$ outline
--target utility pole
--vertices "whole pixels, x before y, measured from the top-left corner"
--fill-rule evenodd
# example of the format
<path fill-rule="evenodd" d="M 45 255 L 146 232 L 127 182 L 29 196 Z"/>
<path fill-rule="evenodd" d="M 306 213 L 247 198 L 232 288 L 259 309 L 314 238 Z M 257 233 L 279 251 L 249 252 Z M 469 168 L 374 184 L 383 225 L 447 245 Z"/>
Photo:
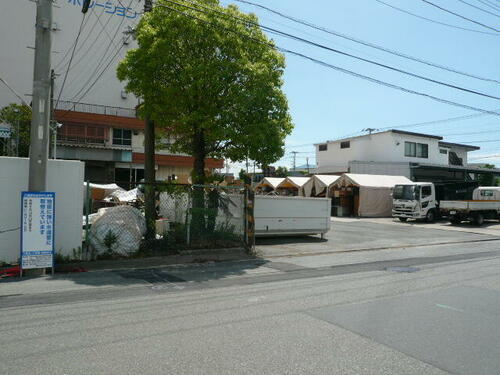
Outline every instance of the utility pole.
<path fill-rule="evenodd" d="M 29 186 L 28 187 L 29 191 L 46 191 L 46 179 L 48 152 L 49 129 L 50 113 L 50 80 L 51 58 L 51 36 L 52 14 L 52 0 L 38 0 L 37 4 L 36 23 L 34 70 L 33 90 L 32 115 L 30 138 Z"/>
<path fill-rule="evenodd" d="M 298 153 L 297 151 L 293 151 L 291 152 L 293 155 L 293 170 L 296 171 L 296 156 Z"/>
<path fill-rule="evenodd" d="M 309 157 L 306 158 L 307 168 L 307 173 L 309 174 L 310 173 L 309 164 Z"/>
<path fill-rule="evenodd" d="M 145 161 L 144 159 L 145 191 L 145 209 L 146 231 L 145 239 L 150 241 L 155 239 L 156 235 L 156 227 L 155 223 L 156 219 L 155 184 L 155 126 L 153 121 L 146 116 L 145 120 L 144 143 Z M 152 9 L 152 0 L 145 0 L 144 5 L 144 12 L 150 12 Z"/>

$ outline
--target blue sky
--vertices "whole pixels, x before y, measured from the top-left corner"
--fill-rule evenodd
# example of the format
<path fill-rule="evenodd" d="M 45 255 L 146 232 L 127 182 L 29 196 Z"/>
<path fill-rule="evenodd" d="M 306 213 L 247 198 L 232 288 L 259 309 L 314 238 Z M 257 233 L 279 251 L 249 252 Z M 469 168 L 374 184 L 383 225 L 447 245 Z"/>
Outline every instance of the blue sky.
<path fill-rule="evenodd" d="M 423 16 L 458 26 L 498 34 L 492 35 L 469 32 L 434 24 L 399 12 L 372 0 L 341 1 L 337 0 L 251 0 L 290 15 L 359 39 L 442 65 L 483 77 L 500 80 L 500 34 L 443 12 L 419 0 L 383 0 L 388 3 Z M 314 147 L 310 144 L 349 135 L 368 127 L 376 128 L 391 127 L 468 115 L 477 112 L 456 107 L 382 86 L 332 70 L 288 54 L 284 89 L 287 95 L 295 127 L 293 134 L 287 140 L 287 155 L 276 164 L 291 166 L 292 160 L 291 151 L 297 151 L 297 165 L 304 164 L 307 157 L 314 163 Z M 242 11 L 258 14 L 261 23 L 340 50 L 447 83 L 500 97 L 500 84 L 467 77 L 411 61 L 300 25 L 249 5 L 223 0 L 223 4 L 235 3 Z M 279 46 L 294 50 L 356 72 L 411 89 L 456 102 L 489 110 L 500 109 L 500 101 L 471 94 L 427 82 L 281 37 L 272 36 Z M 405 130 L 442 135 L 449 142 L 466 142 L 477 141 L 482 150 L 470 154 L 471 157 L 500 154 L 500 135 L 500 116 L 484 115 L 467 120 L 411 127 Z M 500 18 L 482 12 L 455 0 L 431 0 L 436 4 L 494 28 L 500 29 Z M 500 165 L 500 157 L 474 160 Z M 477 0 L 466 1 L 490 11 L 496 12 Z M 496 13 L 500 15 L 500 0 L 487 0 L 499 7 Z M 456 133 L 480 133 L 461 135 Z"/>

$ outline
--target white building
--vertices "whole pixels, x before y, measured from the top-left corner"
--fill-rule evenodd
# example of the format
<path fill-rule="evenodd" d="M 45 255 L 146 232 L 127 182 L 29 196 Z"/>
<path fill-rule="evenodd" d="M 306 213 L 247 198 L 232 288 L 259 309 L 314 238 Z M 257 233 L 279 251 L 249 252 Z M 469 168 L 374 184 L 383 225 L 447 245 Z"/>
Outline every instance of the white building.
<path fill-rule="evenodd" d="M 468 165 L 468 152 L 480 149 L 478 147 L 469 145 L 445 142 L 441 136 L 417 133 L 398 130 L 389 130 L 387 131 L 316 144 L 316 156 L 317 166 L 316 173 L 325 174 L 357 173 L 362 174 L 397 175 L 420 181 L 468 180 L 476 174 L 484 171 L 484 169 Z"/>
<path fill-rule="evenodd" d="M 116 77 L 116 67 L 129 48 L 137 47 L 130 33 L 140 20 L 145 0 L 93 0 L 82 24 L 82 0 L 53 0 L 52 48 L 52 66 L 54 70 L 54 105 L 57 101 L 81 23 L 82 29 L 64 88 L 55 112 L 55 119 L 64 125 L 58 130 L 57 158 L 85 160 L 85 178 L 98 182 L 110 182 L 128 180 L 136 181 L 142 178 L 144 154 L 143 139 L 143 122 L 135 117 L 138 99 L 124 91 L 124 85 Z M 0 49 L 2 53 L 0 60 L 0 75 L 27 103 L 31 102 L 34 54 L 36 2 L 27 0 L 0 0 Z M 187 182 L 193 163 L 192 158 L 163 150 L 158 152 L 156 159 L 157 179 L 164 179 L 174 174 L 183 182 Z M 0 81 L 0 108 L 12 103 L 21 103 L 20 99 Z M 223 168 L 223 160 L 206 159 L 207 169 Z"/>

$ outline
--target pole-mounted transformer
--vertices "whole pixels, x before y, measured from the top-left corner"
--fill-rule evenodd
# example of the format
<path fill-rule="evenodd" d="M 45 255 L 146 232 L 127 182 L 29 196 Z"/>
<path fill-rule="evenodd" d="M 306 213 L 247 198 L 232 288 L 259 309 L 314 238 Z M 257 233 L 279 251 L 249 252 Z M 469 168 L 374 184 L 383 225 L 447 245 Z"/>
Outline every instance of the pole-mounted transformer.
<path fill-rule="evenodd" d="M 144 12 L 148 12 L 152 11 L 153 6 L 152 1 L 153 0 L 145 0 L 144 7 Z"/>
<path fill-rule="evenodd" d="M 90 6 L 91 0 L 83 0 L 82 11 L 82 13 L 86 14 Z"/>

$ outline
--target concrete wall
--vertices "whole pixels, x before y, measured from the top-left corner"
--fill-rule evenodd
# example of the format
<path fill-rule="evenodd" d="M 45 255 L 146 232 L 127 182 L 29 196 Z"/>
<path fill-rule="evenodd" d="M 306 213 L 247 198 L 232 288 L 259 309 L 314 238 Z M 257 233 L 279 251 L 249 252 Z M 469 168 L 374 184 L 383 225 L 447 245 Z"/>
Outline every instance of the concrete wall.
<path fill-rule="evenodd" d="M 342 141 L 327 142 L 327 151 L 319 151 L 319 145 L 316 146 L 316 158 L 319 172 L 337 172 L 343 170 L 347 170 L 350 161 L 383 162 L 417 162 L 444 165 L 448 165 L 448 156 L 439 153 L 439 139 L 428 138 L 389 132 L 383 132 L 375 134 L 358 137 L 350 139 L 350 147 L 342 149 L 340 146 Z M 408 157 L 405 156 L 405 141 L 428 144 L 428 158 Z"/>
<path fill-rule="evenodd" d="M 56 195 L 55 210 L 56 208 L 55 246 L 56 252 L 66 255 L 72 255 L 72 250 L 82 245 L 83 188 L 84 163 L 76 161 L 56 160 L 49 160 L 47 177 L 48 185 L 48 191 L 54 191 Z M 29 160 L 25 158 L 16 158 L 0 157 L 0 231 L 7 229 L 19 228 L 20 220 L 21 192 L 27 190 L 28 184 L 28 174 Z M 0 261 L 16 262 L 19 256 L 20 240 L 20 234 L 19 229 L 11 232 L 0 233 Z"/>
<path fill-rule="evenodd" d="M 79 100 L 81 95 L 76 95 L 90 78 L 88 86 L 104 71 L 102 75 L 88 94 L 82 98 L 82 102 L 102 105 L 133 108 L 137 105 L 137 99 L 131 95 L 122 99 L 123 84 L 116 79 L 116 65 L 124 57 L 127 50 L 135 47 L 135 43 L 130 37 L 128 45 L 124 45 L 124 32 L 137 23 L 141 17 L 134 12 L 141 13 L 144 2 L 139 0 L 120 0 L 124 5 L 131 7 L 125 15 L 118 0 L 100 0 L 94 2 L 93 8 L 87 13 L 84 26 L 62 96 L 61 100 Z M 0 0 L 0 7 L 0 49 L 2 56 L 0 63 L 0 74 L 29 103 L 31 99 L 33 71 L 34 46 L 36 3 L 26 0 Z M 58 0 L 54 2 L 53 13 L 54 24 L 52 34 L 52 64 L 58 77 L 55 81 L 55 97 L 57 98 L 71 50 L 82 19 L 81 0 Z M 0 82 L 0 107 L 19 100 Z M 111 61 L 109 66 L 105 71 L 104 67 Z M 100 68 L 94 71 L 101 61 Z"/>

